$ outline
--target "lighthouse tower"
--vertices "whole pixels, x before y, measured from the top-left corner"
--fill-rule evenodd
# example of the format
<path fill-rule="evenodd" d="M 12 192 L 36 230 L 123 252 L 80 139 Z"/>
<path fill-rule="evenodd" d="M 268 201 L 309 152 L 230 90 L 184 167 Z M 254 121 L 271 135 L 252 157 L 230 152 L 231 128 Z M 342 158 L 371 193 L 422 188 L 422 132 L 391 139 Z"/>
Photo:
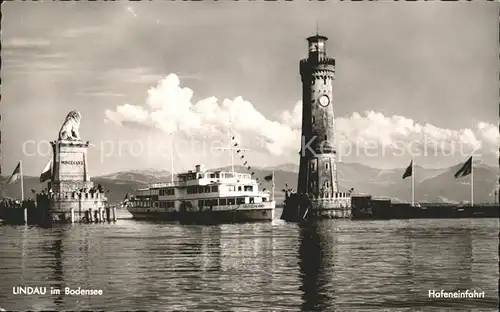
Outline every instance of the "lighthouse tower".
<path fill-rule="evenodd" d="M 300 154 L 300 165 L 297 191 L 301 194 L 306 194 L 313 203 L 313 214 L 320 216 L 324 215 L 332 217 L 349 217 L 345 214 L 350 214 L 350 197 L 345 193 L 339 191 L 338 187 L 336 161 L 334 115 L 334 105 L 333 82 L 335 78 L 335 59 L 327 56 L 326 51 L 326 45 L 327 37 L 318 34 L 314 36 L 307 38 L 309 51 L 307 58 L 300 61 L 300 71 L 303 94 L 302 101 L 303 105 L 302 120 L 302 140 Z M 349 212 L 345 211 L 349 207 Z"/>

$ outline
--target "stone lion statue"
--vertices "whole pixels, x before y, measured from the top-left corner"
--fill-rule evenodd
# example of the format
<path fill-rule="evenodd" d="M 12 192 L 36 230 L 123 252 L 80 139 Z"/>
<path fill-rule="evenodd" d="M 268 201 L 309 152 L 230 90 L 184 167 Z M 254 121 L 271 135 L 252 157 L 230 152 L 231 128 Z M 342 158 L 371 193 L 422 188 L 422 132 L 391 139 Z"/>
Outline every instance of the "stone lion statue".
<path fill-rule="evenodd" d="M 76 140 L 80 140 L 79 129 L 81 119 L 81 115 L 78 111 L 74 110 L 73 110 L 68 113 L 62 126 L 59 132 L 59 140 L 70 140 L 72 141 Z"/>

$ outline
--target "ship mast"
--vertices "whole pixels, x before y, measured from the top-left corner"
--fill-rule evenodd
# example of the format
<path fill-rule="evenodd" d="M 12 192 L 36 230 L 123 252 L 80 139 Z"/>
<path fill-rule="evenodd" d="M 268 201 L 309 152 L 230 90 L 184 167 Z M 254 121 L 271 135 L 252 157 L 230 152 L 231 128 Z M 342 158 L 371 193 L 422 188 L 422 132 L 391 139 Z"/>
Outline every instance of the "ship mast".
<path fill-rule="evenodd" d="M 234 148 L 232 145 L 232 119 L 230 115 L 229 120 L 229 129 L 228 133 L 229 139 L 229 145 L 231 156 L 231 171 L 234 175 L 235 170 L 234 169 Z"/>
<path fill-rule="evenodd" d="M 173 139 L 173 134 L 171 131 L 170 135 L 171 139 L 171 154 L 170 152 L 171 160 L 171 182 L 173 185 L 174 181 L 174 151 L 173 153 L 174 148 Z"/>
<path fill-rule="evenodd" d="M 231 171 L 234 175 L 235 171 L 234 164 L 234 152 L 235 150 L 244 151 L 250 151 L 250 149 L 247 149 L 233 146 L 233 141 L 232 136 L 233 138 L 232 129 L 232 121 L 230 116 L 229 121 L 228 140 L 228 147 L 225 147 L 215 148 L 215 150 L 229 150 L 231 154 Z"/>

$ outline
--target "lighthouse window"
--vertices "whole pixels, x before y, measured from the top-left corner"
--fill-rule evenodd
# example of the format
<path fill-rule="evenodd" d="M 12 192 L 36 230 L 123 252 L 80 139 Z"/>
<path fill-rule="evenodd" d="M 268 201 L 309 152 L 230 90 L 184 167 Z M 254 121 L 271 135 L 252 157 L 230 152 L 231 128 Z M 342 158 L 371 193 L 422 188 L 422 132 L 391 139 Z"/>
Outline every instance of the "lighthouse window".
<path fill-rule="evenodd" d="M 314 161 L 313 160 L 310 164 L 310 169 L 312 170 L 316 170 L 316 162 Z"/>
<path fill-rule="evenodd" d="M 312 124 L 316 123 L 315 122 L 315 117 L 313 115 L 312 120 Z"/>
<path fill-rule="evenodd" d="M 329 169 L 329 164 L 327 162 L 325 165 L 326 170 L 327 169 Z"/>
<path fill-rule="evenodd" d="M 325 135 L 324 138 L 325 141 L 327 141 L 327 135 Z"/>

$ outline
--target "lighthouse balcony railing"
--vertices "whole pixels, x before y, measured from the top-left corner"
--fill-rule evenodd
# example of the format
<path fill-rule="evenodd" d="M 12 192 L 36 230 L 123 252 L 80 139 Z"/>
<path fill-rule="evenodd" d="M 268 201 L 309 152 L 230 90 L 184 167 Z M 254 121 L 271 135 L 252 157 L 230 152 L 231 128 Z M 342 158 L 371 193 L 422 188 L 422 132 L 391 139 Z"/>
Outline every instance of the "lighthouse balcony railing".
<path fill-rule="evenodd" d="M 319 58 L 312 58 L 302 59 L 300 62 L 300 67 L 309 66 L 324 65 L 328 65 L 335 66 L 335 59 L 328 57 L 321 57 Z"/>

